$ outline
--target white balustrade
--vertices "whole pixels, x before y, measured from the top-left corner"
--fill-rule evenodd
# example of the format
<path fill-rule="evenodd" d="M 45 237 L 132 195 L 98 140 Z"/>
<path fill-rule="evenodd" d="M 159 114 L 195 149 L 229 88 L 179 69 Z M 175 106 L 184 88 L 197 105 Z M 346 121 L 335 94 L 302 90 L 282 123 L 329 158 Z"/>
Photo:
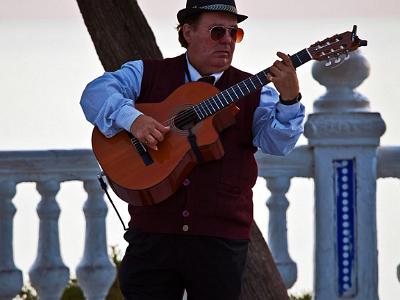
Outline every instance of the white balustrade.
<path fill-rule="evenodd" d="M 385 147 L 379 147 L 377 155 L 378 158 L 377 163 L 378 164 L 377 169 L 379 178 L 400 178 L 400 146 L 387 146 Z M 400 282 L 400 263 L 397 267 L 397 277 Z M 400 253 L 399 256 L 400 258 Z"/>
<path fill-rule="evenodd" d="M 22 274 L 21 270 L 17 269 L 14 263 L 13 250 L 13 219 L 16 212 L 16 208 L 12 202 L 12 200 L 16 192 L 16 183 L 11 180 L 2 180 L 0 177 L 0 300 L 11 300 L 20 290 L 23 284 Z"/>
<path fill-rule="evenodd" d="M 103 199 L 103 194 L 97 181 L 92 180 L 84 181 L 84 187 L 88 195 L 88 198 L 84 206 L 84 211 L 86 219 L 85 242 L 85 248 L 83 257 L 77 269 L 77 276 L 79 284 L 82 288 L 87 299 L 92 300 L 101 300 L 105 298 L 116 276 L 116 270 L 108 258 L 106 244 L 105 223 L 105 219 L 107 212 L 107 207 Z"/>
<path fill-rule="evenodd" d="M 47 300 L 55 300 L 60 299 L 64 289 L 69 280 L 69 270 L 64 264 L 61 257 L 60 250 L 58 223 L 60 213 L 60 209 L 55 197 L 60 188 L 60 183 L 54 179 L 37 183 L 37 189 L 42 198 L 37 207 L 37 212 L 40 220 L 39 229 L 39 237 L 37 255 L 36 259 L 29 272 L 31 283 L 36 290 L 40 299 Z"/>
<path fill-rule="evenodd" d="M 268 243 L 272 255 L 284 282 L 286 287 L 291 288 L 297 279 L 297 265 L 291 258 L 288 251 L 287 232 L 287 221 L 286 212 L 289 206 L 289 202 L 285 195 L 290 187 L 290 179 L 293 177 L 312 177 L 312 158 L 311 151 L 307 146 L 302 146 L 297 148 L 291 153 L 285 157 L 266 155 L 259 152 L 256 155 L 259 168 L 259 175 L 266 179 L 267 187 L 271 194 L 266 203 L 269 210 L 268 237 Z"/>
<path fill-rule="evenodd" d="M 275 177 L 273 178 L 266 178 L 268 188 L 271 194 L 267 201 L 267 205 L 269 209 L 268 238 L 268 242 L 271 252 L 287 288 L 291 288 L 297 279 L 297 266 L 290 257 L 288 252 L 287 233 L 286 211 L 289 206 L 289 203 L 285 195 L 289 189 L 290 183 L 290 178 L 286 177 Z"/>
<path fill-rule="evenodd" d="M 16 189 L 17 184 L 23 182 L 36 182 L 41 199 L 37 207 L 37 211 L 39 218 L 39 235 L 37 255 L 29 273 L 31 282 L 37 291 L 40 299 L 59 299 L 69 279 L 69 271 L 62 261 L 59 239 L 58 222 L 60 211 L 56 198 L 61 182 L 70 181 L 82 181 L 88 196 L 84 209 L 86 221 L 86 232 L 85 247 L 82 260 L 77 269 L 78 278 L 87 299 L 105 299 L 107 293 L 115 278 L 116 271 L 107 254 L 107 247 L 105 223 L 105 217 L 107 213 L 107 206 L 103 199 L 103 195 L 96 180 L 96 176 L 99 171 L 98 165 L 91 151 L 87 150 L 58 150 L 56 151 L 10 151 L 0 152 L 0 300 L 12 300 L 19 292 L 23 284 L 22 273 L 14 264 L 12 227 L 13 219 L 16 209 L 12 202 Z"/>

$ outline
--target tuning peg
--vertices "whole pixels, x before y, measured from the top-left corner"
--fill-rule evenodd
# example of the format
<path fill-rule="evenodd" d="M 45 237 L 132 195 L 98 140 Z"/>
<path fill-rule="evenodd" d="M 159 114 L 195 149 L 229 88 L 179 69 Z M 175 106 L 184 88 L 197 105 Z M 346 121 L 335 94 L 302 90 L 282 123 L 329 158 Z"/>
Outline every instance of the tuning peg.
<path fill-rule="evenodd" d="M 346 54 L 344 60 L 346 61 L 350 59 L 350 56 L 349 51 L 346 51 Z"/>
<path fill-rule="evenodd" d="M 329 59 L 328 59 L 325 64 L 326 67 L 328 67 L 332 65 L 332 61 Z"/>
<path fill-rule="evenodd" d="M 335 60 L 334 58 L 334 63 L 338 64 L 339 63 L 342 61 L 341 57 L 338 56 Z"/>

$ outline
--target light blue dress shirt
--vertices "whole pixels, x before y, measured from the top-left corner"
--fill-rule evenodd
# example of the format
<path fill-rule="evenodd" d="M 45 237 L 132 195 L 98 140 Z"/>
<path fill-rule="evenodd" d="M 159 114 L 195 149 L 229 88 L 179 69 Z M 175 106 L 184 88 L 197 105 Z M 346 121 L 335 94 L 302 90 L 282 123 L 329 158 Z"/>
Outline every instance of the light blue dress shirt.
<path fill-rule="evenodd" d="M 140 94 L 141 85 L 143 74 L 143 62 L 140 60 L 125 63 L 119 70 L 112 72 L 107 72 L 103 75 L 88 84 L 83 93 L 80 103 L 88 121 L 95 125 L 107 137 L 111 137 L 123 130 L 129 131 L 132 123 L 142 113 L 134 107 L 135 101 Z M 275 89 L 265 85 L 261 90 L 260 103 L 254 113 L 253 124 L 253 144 L 264 152 L 273 155 L 285 155 L 293 149 L 299 137 L 303 131 L 304 107 L 300 102 L 292 105 L 284 105 L 279 102 L 279 96 Z M 188 62 L 188 68 L 192 81 L 197 81 L 201 76 L 197 70 Z M 223 72 L 211 74 L 216 77 L 216 81 L 222 76 Z"/>

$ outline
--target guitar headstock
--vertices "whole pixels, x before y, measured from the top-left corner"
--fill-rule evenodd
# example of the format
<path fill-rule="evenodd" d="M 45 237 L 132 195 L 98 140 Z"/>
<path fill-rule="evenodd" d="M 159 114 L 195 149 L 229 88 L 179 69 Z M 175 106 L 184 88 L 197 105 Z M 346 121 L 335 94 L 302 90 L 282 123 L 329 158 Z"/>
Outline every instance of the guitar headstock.
<path fill-rule="evenodd" d="M 344 54 L 346 60 L 349 56 L 349 52 L 353 51 L 357 49 L 362 46 L 367 46 L 367 40 L 361 40 L 357 35 L 357 26 L 354 24 L 352 32 L 348 31 L 338 34 L 319 42 L 317 42 L 312 45 L 307 49 L 312 58 L 312 59 L 320 61 L 327 61 L 327 66 L 332 64 L 332 62 L 337 63 L 341 62 L 341 58 Z"/>

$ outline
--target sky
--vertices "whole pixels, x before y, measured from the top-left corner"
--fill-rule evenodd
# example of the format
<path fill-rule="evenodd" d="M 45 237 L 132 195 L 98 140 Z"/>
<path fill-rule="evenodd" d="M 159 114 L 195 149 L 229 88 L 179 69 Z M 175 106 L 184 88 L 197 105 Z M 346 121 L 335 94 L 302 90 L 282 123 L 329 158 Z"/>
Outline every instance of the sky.
<path fill-rule="evenodd" d="M 86 123 L 77 103 L 85 84 L 103 71 L 74 0 L 2 0 L 0 11 L 0 29 L 3 46 L 0 50 L 9 49 L 6 57 L 0 54 L 0 85 L 3 91 L 2 103 L 10 99 L 0 112 L 0 118 L 7 114 L 0 130 L 3 143 L 0 149 L 15 150 L 62 148 L 90 148 L 89 137 L 91 125 Z M 376 1 L 336 1 L 330 4 L 325 1 L 308 0 L 300 1 L 264 1 L 236 0 L 239 12 L 250 16 L 246 24 L 246 42 L 253 47 L 251 55 L 241 46 L 236 48 L 236 63 L 252 72 L 259 71 L 260 62 L 253 58 L 264 54 L 263 63 L 270 62 L 275 51 L 271 46 L 288 47 L 290 51 L 301 50 L 307 44 L 327 35 L 351 29 L 353 22 L 359 24 L 360 37 L 372 38 L 368 47 L 362 50 L 371 63 L 371 73 L 365 84 L 359 90 L 370 98 L 372 110 L 381 112 L 388 126 L 387 132 L 382 139 L 383 144 L 399 144 L 397 134 L 400 130 L 400 123 L 395 112 L 399 110 L 400 93 L 395 75 L 399 68 L 389 53 L 400 53 L 395 37 L 400 36 L 400 29 L 394 30 L 393 26 L 399 26 L 400 6 L 396 0 Z M 299 290 L 311 289 L 312 257 L 312 180 L 295 179 L 287 196 L 291 200 L 288 212 L 288 229 L 290 253 L 299 266 Z M 400 250 L 396 228 L 400 211 L 398 203 L 398 181 L 385 180 L 379 183 L 378 192 L 387 191 L 378 201 L 378 225 L 385 230 L 379 231 L 380 251 L 381 266 L 386 264 L 387 275 L 396 287 L 400 285 L 395 276 L 395 268 L 400 262 Z M 171 56 L 182 51 L 176 44 L 176 33 L 173 29 L 176 24 L 175 12 L 184 7 L 184 0 L 140 0 L 139 4 L 153 29 L 164 56 Z M 84 228 L 83 220 L 69 224 L 67 215 L 76 215 L 77 205 L 83 204 L 84 193 L 73 201 L 78 204 L 69 207 L 73 187 L 78 183 L 64 183 L 58 198 L 63 212 L 60 218 L 60 229 L 63 245 L 74 242 L 73 237 L 68 236 L 72 226 L 77 233 Z M 27 212 L 33 212 L 38 201 L 38 195 L 32 196 L 33 184 L 25 184 L 18 187 L 18 196 L 15 202 L 18 209 L 15 219 L 16 237 L 20 236 L 18 230 L 29 217 Z M 307 87 L 313 84 L 313 88 L 302 94 L 308 112 L 312 112 L 312 100 L 323 94 L 324 88 L 317 85 L 310 75 L 311 63 L 297 72 Z M 265 183 L 261 178 L 255 192 L 266 196 L 255 203 L 256 209 L 267 215 L 265 203 L 267 195 Z M 17 265 L 24 267 L 34 260 L 35 252 L 27 254 L 18 249 L 16 255 Z M 63 252 L 66 261 L 73 270 L 73 262 L 79 261 L 80 248 L 72 254 Z M 108 217 L 109 232 L 120 226 L 111 210 Z M 24 234 L 24 238 L 36 239 L 37 223 L 29 227 L 33 234 Z M 112 244 L 121 242 L 111 233 L 108 240 Z M 290 28 L 287 36 L 276 36 L 275 32 L 286 32 L 284 28 Z M 265 232 L 267 218 L 263 218 L 260 227 Z M 257 24 L 269 24 L 268 28 L 257 28 Z M 267 21 L 264 23 L 251 23 L 254 19 Z M 385 88 L 375 88 L 380 80 Z M 268 39 L 260 39 L 266 32 Z M 397 300 L 384 296 L 383 300 Z M 298 227 L 310 229 L 301 232 Z"/>
<path fill-rule="evenodd" d="M 329 17 L 343 17 L 356 15 L 361 16 L 374 17 L 387 16 L 400 16 L 400 7 L 397 0 L 366 0 L 362 1 L 346 0 L 337 0 L 331 3 L 326 1 L 310 0 L 297 1 L 293 0 L 267 1 L 262 1 L 236 0 L 236 5 L 240 13 L 251 15 L 252 17 L 281 18 Z M 0 15 L 0 19 L 21 19 L 44 18 L 62 18 L 81 17 L 76 9 L 76 2 L 73 0 L 62 0 L 58 1 L 50 0 L 2 0 Z M 150 12 L 155 17 L 164 17 L 171 14 L 166 12 L 175 12 L 184 7 L 186 1 L 180 0 L 169 0 L 167 11 L 161 0 L 139 0 L 138 3 L 144 12 Z"/>

